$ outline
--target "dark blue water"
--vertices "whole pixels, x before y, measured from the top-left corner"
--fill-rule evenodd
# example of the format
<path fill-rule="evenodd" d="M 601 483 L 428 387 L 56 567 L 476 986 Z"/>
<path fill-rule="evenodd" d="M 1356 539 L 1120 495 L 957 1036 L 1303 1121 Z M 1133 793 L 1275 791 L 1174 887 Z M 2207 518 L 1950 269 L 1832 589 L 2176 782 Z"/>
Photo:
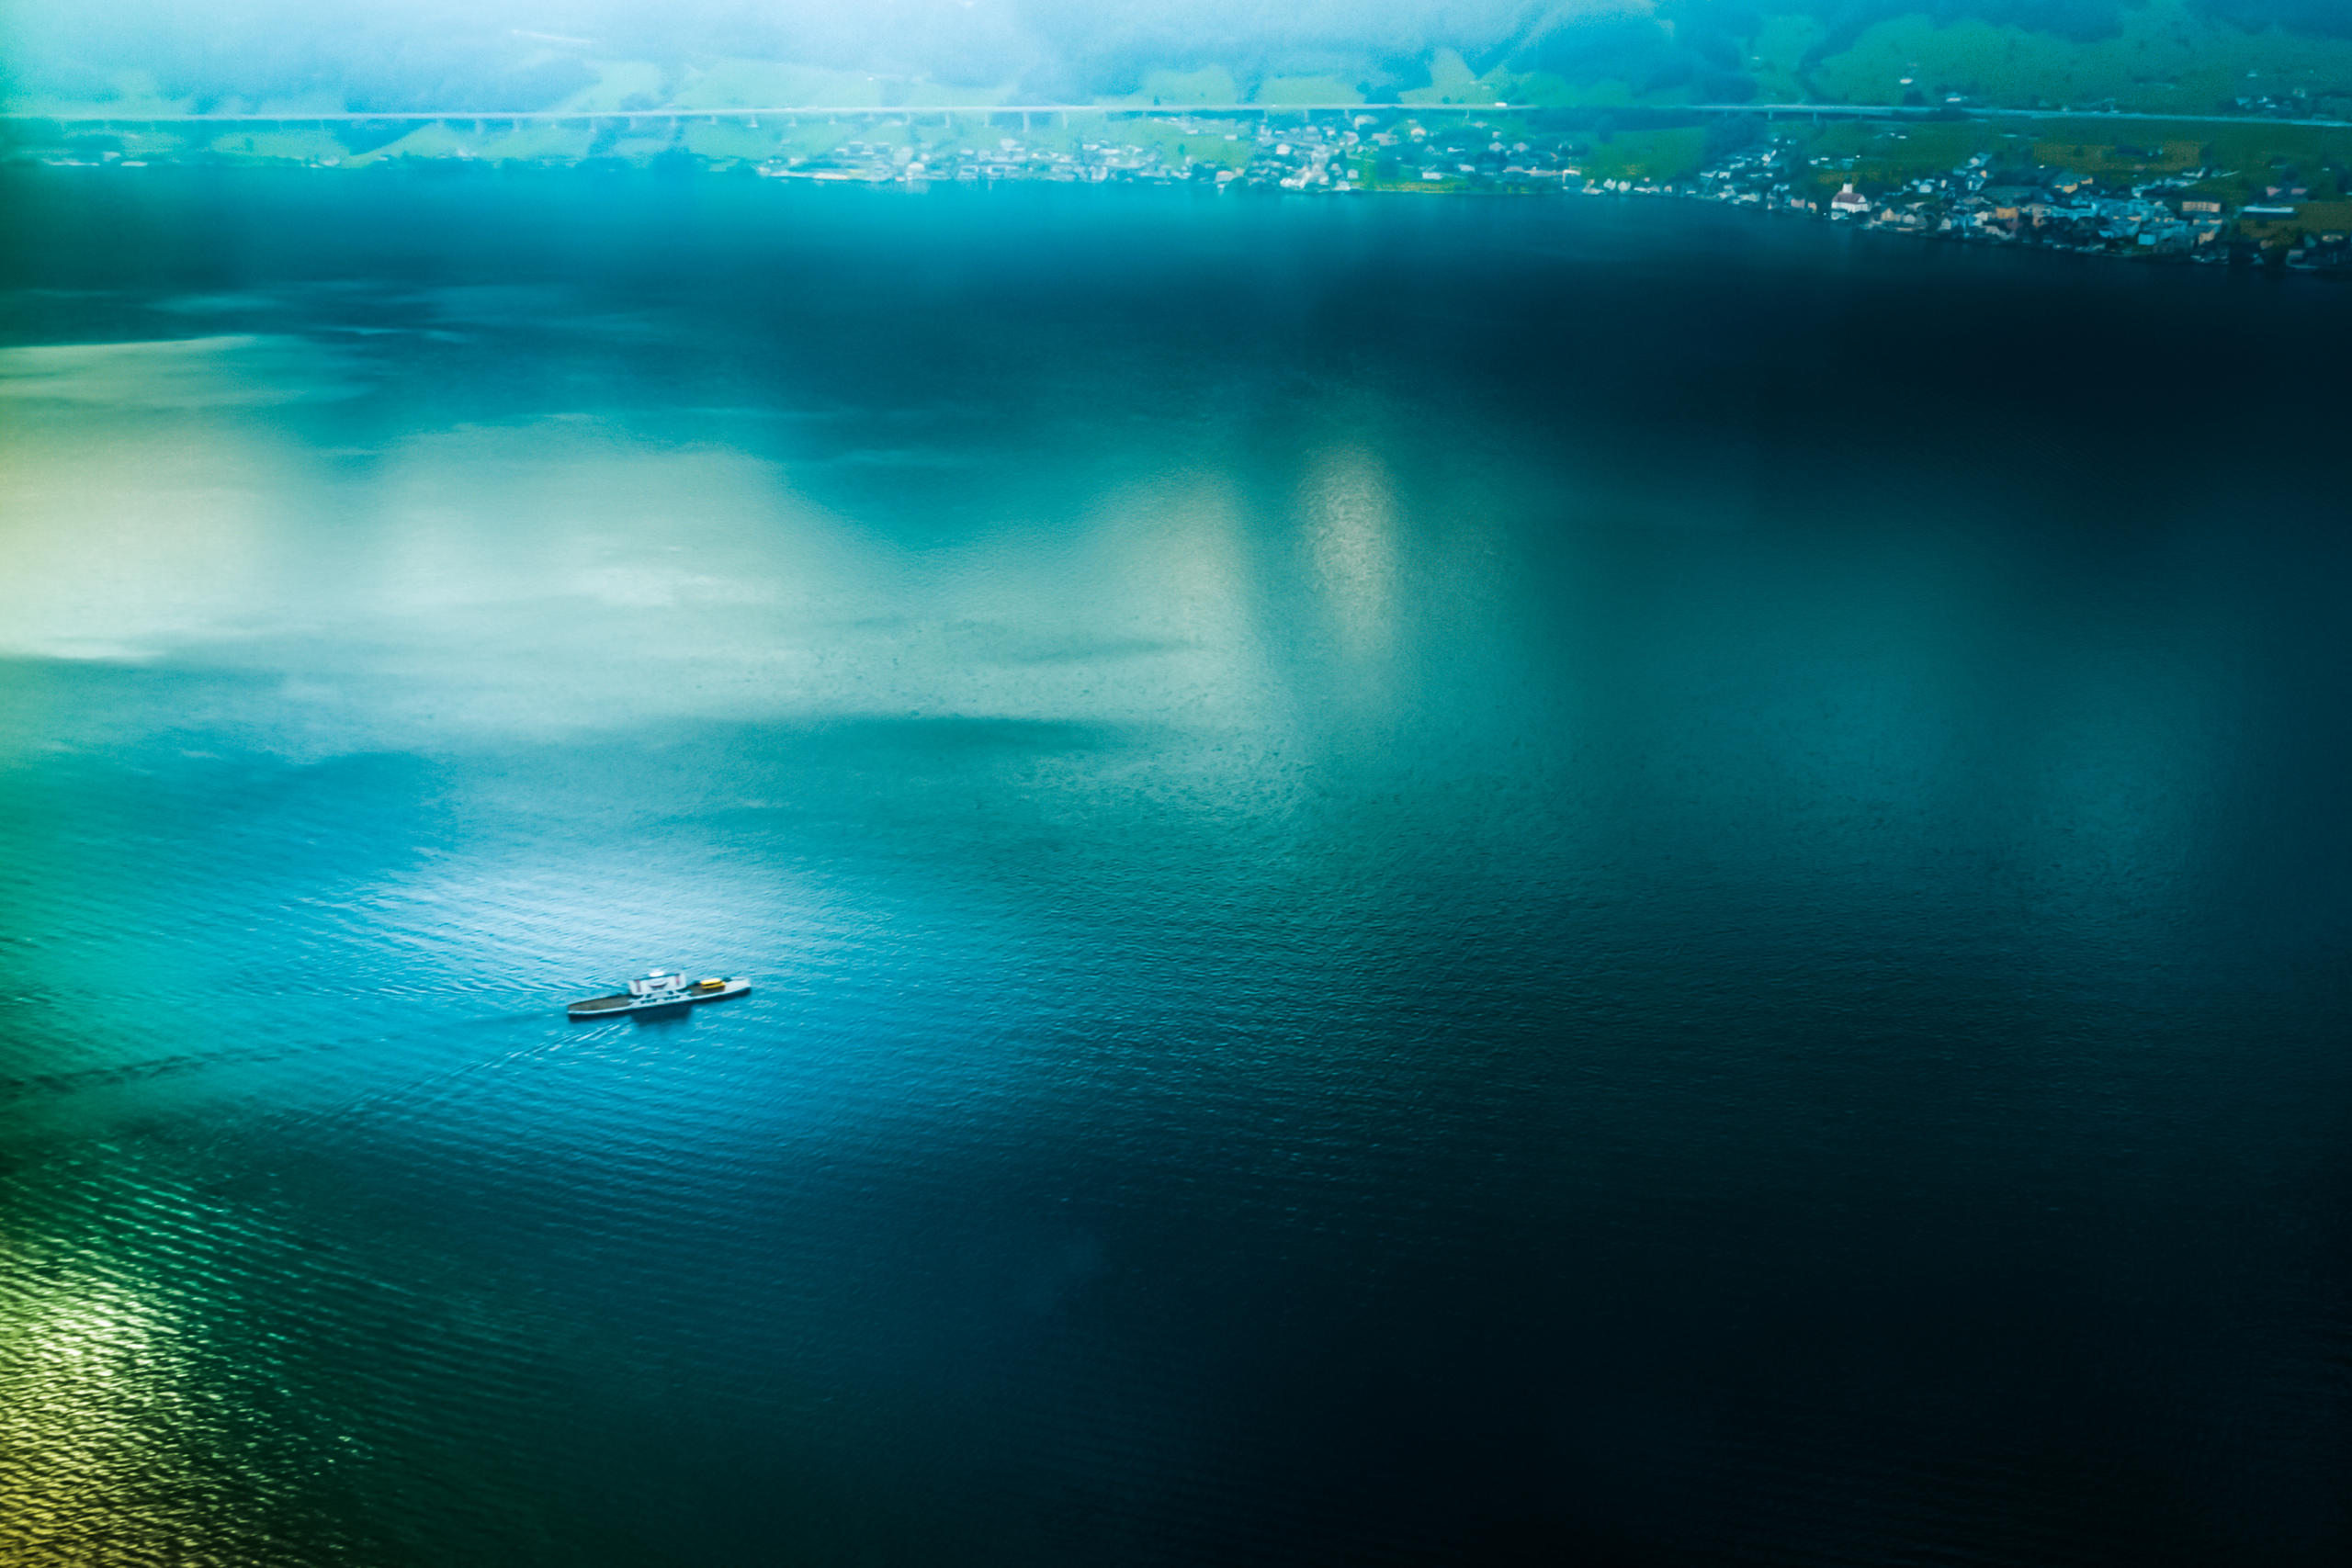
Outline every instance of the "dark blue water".
<path fill-rule="evenodd" d="M 2352 294 L 2309 282 L 1949 249 L 1668 206 L 1419 200 L 1298 203 L 1062 190 L 885 197 L 729 181 L 158 171 L 10 171 L 0 266 L 0 1554 L 13 1564 L 2337 1563 L 2352 1552 L 2352 513 L 2342 463 Z M 560 1006 L 657 964 L 753 976 L 752 996 L 673 1021 L 567 1025 Z"/>

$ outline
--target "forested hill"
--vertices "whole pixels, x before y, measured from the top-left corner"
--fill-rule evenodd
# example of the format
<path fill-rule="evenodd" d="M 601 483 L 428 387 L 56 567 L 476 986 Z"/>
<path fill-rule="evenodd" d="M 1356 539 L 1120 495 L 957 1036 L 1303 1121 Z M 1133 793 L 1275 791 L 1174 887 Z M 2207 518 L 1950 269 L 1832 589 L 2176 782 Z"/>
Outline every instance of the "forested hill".
<path fill-rule="evenodd" d="M 249 0 L 232 7 L 123 0 L 108 6 L 15 6 L 0 13 L 0 85 L 17 112 L 254 112 L 749 107 L 823 104 L 1493 102 L 1587 106 L 1797 101 L 2352 117 L 2352 0 L 876 0 L 853 6 L 837 0 Z"/>

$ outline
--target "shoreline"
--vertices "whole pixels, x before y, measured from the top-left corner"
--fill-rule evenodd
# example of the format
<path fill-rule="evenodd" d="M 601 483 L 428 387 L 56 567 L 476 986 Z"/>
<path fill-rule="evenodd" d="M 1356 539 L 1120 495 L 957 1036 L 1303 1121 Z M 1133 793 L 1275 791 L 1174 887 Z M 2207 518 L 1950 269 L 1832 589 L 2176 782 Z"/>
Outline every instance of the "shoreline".
<path fill-rule="evenodd" d="M 1308 184 L 1293 179 L 1217 178 L 1157 172 L 1112 173 L 1087 179 L 1014 167 L 971 173 L 785 169 L 689 159 L 405 157 L 349 164 L 202 155 L 146 158 L 0 157 L 0 169 L 166 170 L 417 177 L 433 180 L 576 175 L 604 177 L 692 178 L 857 189 L 911 196 L 957 189 L 1108 186 L 1125 189 L 1185 190 L 1223 197 L 1307 197 L 1320 199 L 1400 197 L 1560 201 L 1669 202 L 1688 206 L 1732 208 L 1860 232 L 1889 234 L 1986 250 L 2041 251 L 2138 263 L 2352 278 L 2352 243 L 2335 232 L 2298 243 L 2266 243 L 2259 231 L 2247 234 L 2241 220 L 2208 224 L 2202 241 L 2182 232 L 2179 216 L 2138 194 L 2104 207 L 2137 204 L 2139 211 L 2103 211 L 2097 197 L 2070 203 L 2053 191 L 2005 210 L 1985 197 L 1973 209 L 1992 222 L 1959 222 L 1947 212 L 1928 220 L 1890 201 L 1840 211 L 1782 192 L 1780 198 L 1735 184 L 1738 170 L 1707 170 L 1702 182 L 1473 180 Z"/>

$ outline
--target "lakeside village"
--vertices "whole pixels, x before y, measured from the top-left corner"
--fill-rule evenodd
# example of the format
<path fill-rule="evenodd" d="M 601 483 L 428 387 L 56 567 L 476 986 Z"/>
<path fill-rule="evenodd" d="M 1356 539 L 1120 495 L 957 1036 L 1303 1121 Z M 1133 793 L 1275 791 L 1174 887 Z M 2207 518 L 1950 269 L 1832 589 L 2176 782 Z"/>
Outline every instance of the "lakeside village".
<path fill-rule="evenodd" d="M 1802 156 L 1775 142 L 1729 158 L 1689 182 L 1651 185 L 1655 194 L 1685 196 L 1746 205 L 1783 208 L 1877 229 L 2002 243 L 2039 244 L 2091 254 L 2182 258 L 2202 263 L 2268 261 L 2293 270 L 2352 274 L 2352 211 L 2327 210 L 2352 204 L 2312 202 L 2312 188 L 2291 172 L 2262 185 L 2255 199 L 2233 203 L 2211 183 L 2231 174 L 2200 166 L 2152 175 L 2136 169 L 2108 178 L 2043 163 L 2002 166 L 1994 152 L 1977 152 L 1951 169 L 1865 189 L 1849 177 L 1825 197 L 1818 194 L 1823 170 L 1851 171 L 1856 160 Z"/>
<path fill-rule="evenodd" d="M 1707 200 L 1792 212 L 1875 230 L 2116 254 L 2213 263 L 2265 261 L 2296 270 L 2352 273 L 2352 207 L 2340 167 L 2307 178 L 2292 163 L 2248 146 L 2253 171 L 2211 167 L 2203 141 L 2162 141 L 2150 147 L 2050 140 L 2046 133 L 2004 134 L 1985 122 L 1857 124 L 1784 130 L 1752 119 L 1699 127 L 1554 134 L 1487 116 L 1431 120 L 1361 112 L 1244 125 L 1186 116 L 1158 122 L 1179 138 L 1175 145 L 1084 138 L 1073 147 L 1003 134 L 990 149 L 924 151 L 916 145 L 846 140 L 824 155 L 763 162 L 761 174 L 784 178 L 975 182 L 1003 179 L 1207 181 L 1221 188 L 1328 193 L 1408 190 L 1442 194 L 1475 191 Z"/>
<path fill-rule="evenodd" d="M 16 128 L 10 156 L 51 164 L 258 163 L 350 168 L 401 164 L 707 167 L 784 180 L 910 186 L 1017 181 L 1186 184 L 1229 192 L 1529 194 L 1715 201 L 1893 232 L 2132 256 L 2352 275 L 2352 129 L 2248 118 L 2221 123 L 2130 122 L 2131 141 L 2102 117 L 2007 121 L 1996 114 L 1893 121 L 1788 111 L 1702 118 L 1518 109 L 1502 105 L 1442 114 L 1404 107 L 1198 111 L 1119 108 L 686 113 L 553 120 L 450 118 L 423 122 L 285 121 L 195 127 L 168 121 Z"/>
<path fill-rule="evenodd" d="M 2026 149 L 1973 150 L 1953 165 L 1917 175 L 1899 145 L 1924 132 L 1888 127 L 1872 140 L 1895 141 L 1892 150 L 1807 152 L 1807 139 L 1770 134 L 1688 175 L 1661 176 L 1627 164 L 1647 162 L 1566 142 L 1511 140 L 1489 121 L 1382 126 L 1374 115 L 1354 114 L 1345 125 L 1258 126 L 1248 136 L 1178 120 L 1179 130 L 1248 142 L 1246 162 L 1183 157 L 1177 164 L 1139 143 L 1081 142 L 1074 153 L 1001 136 L 995 150 L 930 164 L 905 149 L 848 143 L 832 158 L 762 164 L 761 173 L 780 177 L 879 179 L 1209 179 L 1220 186 L 1329 192 L 1395 189 L 1559 191 L 1583 196 L 1702 199 L 1804 213 L 1871 229 L 2139 256 L 2178 256 L 2204 263 L 2268 258 L 2300 271 L 2352 269 L 2352 202 L 2312 202 L 2312 188 L 2290 167 L 2249 192 L 2230 188 L 2238 173 L 2204 167 L 2201 143 L 2143 149 L 2035 140 Z M 2092 174 L 2064 165 L 2069 153 L 2091 166 L 2120 165 Z M 2300 223 L 2308 206 L 2315 221 L 2339 227 L 2313 229 Z"/>

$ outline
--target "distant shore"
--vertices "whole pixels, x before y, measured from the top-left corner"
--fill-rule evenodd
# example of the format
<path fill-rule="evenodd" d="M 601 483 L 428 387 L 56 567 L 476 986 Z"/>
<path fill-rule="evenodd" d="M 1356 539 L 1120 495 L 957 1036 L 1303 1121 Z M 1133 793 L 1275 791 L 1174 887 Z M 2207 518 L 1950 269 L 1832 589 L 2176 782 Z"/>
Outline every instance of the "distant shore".
<path fill-rule="evenodd" d="M 1495 105 L 1212 105 L 1182 108 L 1087 105 L 426 114 L 12 116 L 0 126 L 0 160 L 70 166 L 253 165 L 345 169 L 418 164 L 690 168 L 786 180 L 918 187 L 947 183 L 1177 184 L 1327 196 L 1390 192 L 1679 198 L 1754 206 L 1875 229 L 1989 243 L 2333 273 L 2352 272 L 2352 125 L 2337 120 L 1831 104 L 1708 105 L 1616 111 L 1549 108 Z"/>

